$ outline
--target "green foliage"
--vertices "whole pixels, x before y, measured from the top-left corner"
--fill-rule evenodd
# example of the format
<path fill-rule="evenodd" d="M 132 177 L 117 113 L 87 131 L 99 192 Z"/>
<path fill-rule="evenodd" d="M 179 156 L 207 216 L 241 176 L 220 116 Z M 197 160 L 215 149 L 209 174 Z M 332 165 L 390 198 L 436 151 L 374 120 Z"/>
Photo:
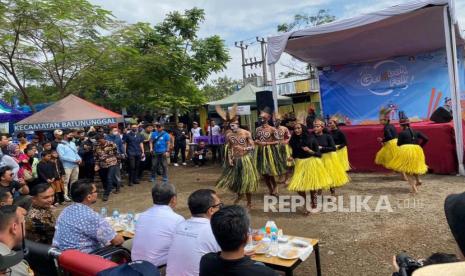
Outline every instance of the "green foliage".
<path fill-rule="evenodd" d="M 330 14 L 328 9 L 320 9 L 316 15 L 311 15 L 304 13 L 300 14 L 296 14 L 293 21 L 289 23 L 284 23 L 277 26 L 278 32 L 287 32 L 304 28 L 314 26 L 325 24 L 333 21 L 337 18 Z"/>
<path fill-rule="evenodd" d="M 202 89 L 205 96 L 207 97 L 208 101 L 213 101 L 221 99 L 226 97 L 234 93 L 242 84 L 242 80 L 234 80 L 225 76 L 213 80 L 211 84 L 206 84 Z"/>

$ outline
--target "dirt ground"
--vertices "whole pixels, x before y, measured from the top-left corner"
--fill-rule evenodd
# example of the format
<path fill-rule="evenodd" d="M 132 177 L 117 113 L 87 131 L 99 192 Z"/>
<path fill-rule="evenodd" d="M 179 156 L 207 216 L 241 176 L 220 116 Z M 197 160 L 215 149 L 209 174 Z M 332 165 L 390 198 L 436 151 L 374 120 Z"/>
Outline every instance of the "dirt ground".
<path fill-rule="evenodd" d="M 392 212 L 384 210 L 377 212 L 323 212 L 306 217 L 299 213 L 264 213 L 263 206 L 264 184 L 258 194 L 254 195 L 254 208 L 251 212 L 253 228 L 262 227 L 267 220 L 273 220 L 287 234 L 320 239 L 321 262 L 323 275 L 390 275 L 392 271 L 390 263 L 391 256 L 403 250 L 415 258 L 427 257 L 434 252 L 443 252 L 456 253 L 455 243 L 447 225 L 443 209 L 444 198 L 449 194 L 465 191 L 465 178 L 456 176 L 428 175 L 423 177 L 423 184 L 418 195 L 414 197 L 410 196 L 408 186 L 398 175 L 368 174 L 351 174 L 352 182 L 336 192 L 345 199 L 344 206 L 350 207 L 349 196 L 374 196 L 368 204 L 373 211 L 381 196 L 387 196 Z M 187 197 L 193 191 L 200 188 L 212 188 L 221 172 L 220 166 L 210 166 L 199 168 L 191 167 L 169 167 L 169 181 L 177 186 L 178 194 L 178 204 L 176 211 L 188 219 Z M 100 201 L 94 206 L 97 211 L 104 205 L 111 211 L 116 207 L 121 212 L 134 211 L 140 213 L 151 206 L 151 186 L 146 177 L 141 184 L 131 187 L 125 186 L 120 194 L 111 196 L 107 203 Z M 297 268 L 294 275 L 316 275 L 314 255 Z M 234 195 L 226 191 L 219 191 L 220 197 L 225 204 L 232 204 Z M 285 188 L 281 186 L 280 195 L 291 195 Z M 382 206 L 388 207 L 385 200 Z"/>

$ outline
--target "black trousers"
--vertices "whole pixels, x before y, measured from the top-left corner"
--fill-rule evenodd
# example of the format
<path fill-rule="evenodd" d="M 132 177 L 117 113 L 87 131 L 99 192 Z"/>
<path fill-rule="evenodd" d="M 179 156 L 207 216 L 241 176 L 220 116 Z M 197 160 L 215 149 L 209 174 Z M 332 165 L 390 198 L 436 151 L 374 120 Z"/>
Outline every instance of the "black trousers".
<path fill-rule="evenodd" d="M 175 143 L 175 148 L 174 163 L 178 163 L 178 157 L 180 151 L 181 153 L 182 162 L 185 163 L 186 159 L 186 144 L 184 143 Z"/>
<path fill-rule="evenodd" d="M 210 145 L 211 150 L 212 154 L 212 162 L 214 163 L 220 161 L 220 156 L 219 145 Z"/>
<path fill-rule="evenodd" d="M 155 180 L 157 176 L 159 171 L 160 171 L 162 176 L 162 179 L 165 183 L 168 179 L 167 172 L 167 166 L 168 166 L 167 162 L 167 158 L 164 153 L 155 153 L 153 154 L 152 171 L 152 176 Z"/>
<path fill-rule="evenodd" d="M 193 159 L 194 164 L 197 165 L 201 166 L 205 165 L 206 161 L 206 160 L 205 156 L 201 156 L 204 158 L 200 159 L 199 156 L 194 156 Z"/>
<path fill-rule="evenodd" d="M 100 176 L 104 190 L 104 195 L 110 195 L 111 192 L 114 187 L 118 189 L 119 188 L 119 184 L 118 177 L 117 178 L 119 168 L 119 164 L 106 168 L 100 168 L 98 172 Z"/>
<path fill-rule="evenodd" d="M 138 174 L 140 163 L 141 156 L 139 155 L 130 155 L 128 156 L 129 168 L 129 172 L 128 170 L 129 176 L 129 183 L 133 183 L 137 181 L 138 181 Z"/>

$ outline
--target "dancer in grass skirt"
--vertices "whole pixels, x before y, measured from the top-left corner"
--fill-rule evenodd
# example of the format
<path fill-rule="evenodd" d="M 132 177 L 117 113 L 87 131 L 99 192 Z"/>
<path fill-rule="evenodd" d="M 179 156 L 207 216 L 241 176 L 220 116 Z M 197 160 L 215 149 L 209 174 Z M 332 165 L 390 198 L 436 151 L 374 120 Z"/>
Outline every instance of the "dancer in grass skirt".
<path fill-rule="evenodd" d="M 290 172 L 293 166 L 294 166 L 294 162 L 290 158 L 292 155 L 292 150 L 289 144 L 291 137 L 290 130 L 286 127 L 281 125 L 281 119 L 279 115 L 280 114 L 276 114 L 275 121 L 275 126 L 276 130 L 275 134 L 275 138 L 278 142 L 277 146 L 281 164 L 286 164 L 282 167 L 285 167 L 285 173 L 281 175 L 280 180 L 281 183 L 286 183 L 289 177 Z"/>
<path fill-rule="evenodd" d="M 332 116 L 328 122 L 329 132 L 335 143 L 336 147 L 336 153 L 345 171 L 349 171 L 351 169 L 348 157 L 347 140 L 345 134 L 339 129 L 338 124 L 339 118 Z"/>
<path fill-rule="evenodd" d="M 332 196 L 336 196 L 335 189 L 344 185 L 348 183 L 350 179 L 348 175 L 340 161 L 336 152 L 336 146 L 330 134 L 323 133 L 324 127 L 324 122 L 318 119 L 314 121 L 314 126 L 313 130 L 314 136 L 318 143 L 320 150 L 322 154 L 322 160 L 325 168 L 329 174 L 332 180 L 330 185 L 329 185 Z"/>
<path fill-rule="evenodd" d="M 239 128 L 239 123 L 235 115 L 235 111 L 231 111 L 228 117 L 223 111 L 222 113 L 218 112 L 223 117 L 225 121 L 229 121 L 231 130 L 227 135 L 226 138 L 228 149 L 228 166 L 224 168 L 223 172 L 216 184 L 216 187 L 221 188 L 226 188 L 238 195 L 235 204 L 237 204 L 245 193 L 247 201 L 247 208 L 252 208 L 252 193 L 258 191 L 259 181 L 259 173 L 258 173 L 254 162 L 252 153 L 254 148 L 254 143 L 250 132 L 243 129 Z"/>
<path fill-rule="evenodd" d="M 394 126 L 390 123 L 390 119 L 391 109 L 387 108 L 382 108 L 380 111 L 379 121 L 384 127 L 383 129 L 384 137 L 378 137 L 377 140 L 381 143 L 382 147 L 376 154 L 375 163 L 389 169 L 388 165 L 394 156 L 397 149 L 397 132 Z"/>
<path fill-rule="evenodd" d="M 288 186 L 288 190 L 296 192 L 306 200 L 306 192 L 310 192 L 312 209 L 317 209 L 317 190 L 329 189 L 332 179 L 325 168 L 321 159 L 321 154 L 318 143 L 314 137 L 309 135 L 301 123 L 297 123 L 294 128 L 294 132 L 290 140 L 289 144 L 292 149 L 292 156 L 288 159 L 295 162 L 294 172 Z M 309 210 L 305 210 L 304 213 L 309 215 Z"/>
<path fill-rule="evenodd" d="M 265 110 L 261 111 L 259 121 L 261 126 L 256 129 L 255 143 L 257 147 L 255 151 L 255 160 L 258 172 L 262 175 L 269 190 L 269 194 L 277 196 L 277 186 L 275 176 L 279 176 L 286 173 L 286 169 L 285 164 L 282 163 L 280 157 L 277 144 L 278 142 L 275 137 L 276 129 L 269 124 L 271 117 L 271 113 L 267 107 Z"/>
<path fill-rule="evenodd" d="M 423 133 L 415 131 L 410 127 L 410 121 L 402 110 L 399 114 L 399 122 L 402 128 L 397 141 L 398 149 L 393 158 L 388 165 L 391 168 L 395 171 L 406 174 L 407 180 L 411 186 L 413 195 L 419 191 L 417 187 L 422 184 L 419 178 L 419 176 L 427 173 L 428 168 L 425 162 L 425 156 L 423 150 L 423 148 L 429 140 Z"/>

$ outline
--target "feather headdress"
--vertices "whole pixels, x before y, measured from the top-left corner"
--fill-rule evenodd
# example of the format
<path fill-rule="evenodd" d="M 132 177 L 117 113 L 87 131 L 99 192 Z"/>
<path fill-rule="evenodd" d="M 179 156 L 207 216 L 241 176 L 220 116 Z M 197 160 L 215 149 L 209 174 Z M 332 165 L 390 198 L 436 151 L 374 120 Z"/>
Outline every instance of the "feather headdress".
<path fill-rule="evenodd" d="M 237 104 L 234 104 L 229 111 L 225 111 L 222 107 L 218 105 L 215 107 L 216 111 L 218 114 L 224 121 L 229 123 L 237 121 L 237 116 L 236 118 L 237 112 Z"/>

